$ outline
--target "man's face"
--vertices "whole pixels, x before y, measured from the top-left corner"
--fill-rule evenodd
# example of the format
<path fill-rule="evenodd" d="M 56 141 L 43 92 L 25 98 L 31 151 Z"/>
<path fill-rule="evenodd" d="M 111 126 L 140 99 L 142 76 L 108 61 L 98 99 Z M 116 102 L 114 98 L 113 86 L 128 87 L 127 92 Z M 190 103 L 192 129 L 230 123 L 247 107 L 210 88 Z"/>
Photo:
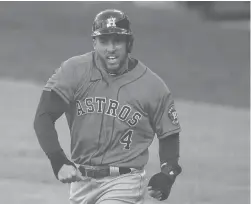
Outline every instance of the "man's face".
<path fill-rule="evenodd" d="M 104 35 L 98 36 L 95 38 L 93 43 L 95 50 L 99 57 L 103 66 L 110 72 L 113 73 L 120 69 L 123 65 L 128 56 L 127 49 L 127 38 L 125 35 L 111 34 L 107 34 L 109 35 Z"/>

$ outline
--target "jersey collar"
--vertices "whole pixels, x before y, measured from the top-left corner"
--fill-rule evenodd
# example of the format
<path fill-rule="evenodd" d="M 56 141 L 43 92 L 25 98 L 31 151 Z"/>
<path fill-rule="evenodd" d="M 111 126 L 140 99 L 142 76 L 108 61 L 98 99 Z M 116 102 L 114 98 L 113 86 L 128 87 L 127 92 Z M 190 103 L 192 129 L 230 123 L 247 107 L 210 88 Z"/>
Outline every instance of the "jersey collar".
<path fill-rule="evenodd" d="M 147 68 L 139 61 L 138 62 L 135 68 L 134 68 L 130 71 L 121 75 L 116 76 L 112 77 L 111 78 L 115 81 L 119 81 L 118 83 L 121 85 L 126 84 L 138 79 L 139 78 L 146 72 Z M 92 55 L 92 64 L 93 64 L 91 72 L 91 81 L 93 81 L 100 80 L 104 78 L 101 72 L 97 66 L 96 64 L 95 57 L 95 53 L 93 50 Z M 131 58 L 132 60 L 137 61 L 136 59 Z M 122 79 L 123 77 L 123 80 L 118 80 L 121 79 Z"/>
<path fill-rule="evenodd" d="M 143 65 L 139 60 L 135 68 L 132 70 L 120 76 L 116 77 L 116 81 L 115 83 L 119 86 L 117 87 L 121 87 L 123 86 L 134 82 L 140 78 L 146 73 L 147 69 L 147 67 Z M 123 80 L 120 80 L 121 79 Z"/>

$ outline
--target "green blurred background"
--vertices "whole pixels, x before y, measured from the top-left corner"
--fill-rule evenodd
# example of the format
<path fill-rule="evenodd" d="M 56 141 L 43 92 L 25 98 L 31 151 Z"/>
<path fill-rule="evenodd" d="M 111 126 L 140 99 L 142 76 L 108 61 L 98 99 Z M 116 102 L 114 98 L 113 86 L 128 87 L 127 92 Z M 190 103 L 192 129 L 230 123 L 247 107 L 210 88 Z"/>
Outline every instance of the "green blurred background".
<path fill-rule="evenodd" d="M 75 55 L 81 54 L 92 50 L 91 29 L 92 23 L 96 13 L 107 8 L 117 8 L 126 12 L 129 16 L 135 36 L 133 54 L 141 60 L 163 78 L 167 83 L 176 98 L 235 106 L 249 107 L 249 69 L 250 57 L 249 42 L 250 38 L 249 23 L 238 27 L 243 21 L 230 22 L 230 26 L 224 27 L 228 22 L 206 20 L 193 9 L 186 9 L 184 2 L 173 4 L 169 2 L 54 2 L 0 2 L 0 58 L 1 64 L 0 77 L 13 77 L 19 79 L 27 79 L 44 83 L 57 67 L 65 60 Z M 239 13 L 250 4 L 239 4 L 235 2 L 224 2 L 229 11 L 236 7 Z"/>
<path fill-rule="evenodd" d="M 116 8 L 125 11 L 129 16 L 135 36 L 133 55 L 141 60 L 149 67 L 163 78 L 171 90 L 175 99 L 182 127 L 181 140 L 181 155 L 180 162 L 183 168 L 183 172 L 176 181 L 168 201 L 162 203 L 181 204 L 249 204 L 250 186 L 250 122 L 249 117 L 250 81 L 250 55 L 249 2 L 112 2 L 0 2 L 0 125 L 1 129 L 0 152 L 0 203 L 9 204 L 41 204 L 68 203 L 68 186 L 60 184 L 53 176 L 49 162 L 39 146 L 32 126 L 36 108 L 43 86 L 61 62 L 75 55 L 79 55 L 92 50 L 91 27 L 95 14 L 106 8 Z M 153 173 L 159 172 L 158 144 L 155 139 L 150 148 L 150 159 L 146 167 L 148 179 Z M 69 156 L 69 130 L 63 117 L 56 125 L 62 145 Z M 147 197 L 146 204 L 156 203 Z"/>

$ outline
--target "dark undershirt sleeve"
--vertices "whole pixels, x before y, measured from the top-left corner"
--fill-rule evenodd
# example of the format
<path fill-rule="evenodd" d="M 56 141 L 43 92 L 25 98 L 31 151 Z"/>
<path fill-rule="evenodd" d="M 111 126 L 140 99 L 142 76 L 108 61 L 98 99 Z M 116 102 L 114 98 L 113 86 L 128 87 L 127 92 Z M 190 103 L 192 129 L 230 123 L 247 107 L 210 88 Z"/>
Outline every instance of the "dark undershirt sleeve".
<path fill-rule="evenodd" d="M 160 163 L 162 164 L 166 162 L 170 164 L 176 164 L 178 163 L 179 155 L 179 145 L 180 147 L 179 138 L 179 133 L 175 133 L 175 134 L 170 135 L 167 137 L 160 139 L 159 140 L 159 151 Z"/>
<path fill-rule="evenodd" d="M 40 100 L 36 113 L 34 121 L 34 128 L 39 143 L 41 147 L 50 160 L 56 178 L 61 167 L 65 164 L 71 165 L 75 166 L 72 162 L 68 160 L 65 154 L 60 145 L 57 132 L 55 128 L 55 123 L 57 119 L 61 117 L 63 113 L 67 110 L 67 104 L 56 92 L 52 91 L 43 91 Z"/>
<path fill-rule="evenodd" d="M 47 154 L 61 150 L 61 148 L 58 140 L 58 136 L 55 127 L 55 122 L 58 118 L 62 116 L 66 109 L 66 103 L 53 91 L 43 91 L 40 100 L 36 113 L 34 123 L 34 128 L 40 145 L 44 152 Z"/>

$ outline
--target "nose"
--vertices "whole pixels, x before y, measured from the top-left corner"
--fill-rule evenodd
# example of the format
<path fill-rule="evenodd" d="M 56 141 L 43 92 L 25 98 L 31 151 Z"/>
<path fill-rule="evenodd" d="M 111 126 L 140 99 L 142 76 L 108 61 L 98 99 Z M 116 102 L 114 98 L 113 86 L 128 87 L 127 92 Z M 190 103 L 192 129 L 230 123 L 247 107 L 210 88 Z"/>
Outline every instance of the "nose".
<path fill-rule="evenodd" d="M 112 41 L 109 41 L 107 45 L 107 51 L 110 52 L 114 52 L 116 48 L 116 44 Z"/>

